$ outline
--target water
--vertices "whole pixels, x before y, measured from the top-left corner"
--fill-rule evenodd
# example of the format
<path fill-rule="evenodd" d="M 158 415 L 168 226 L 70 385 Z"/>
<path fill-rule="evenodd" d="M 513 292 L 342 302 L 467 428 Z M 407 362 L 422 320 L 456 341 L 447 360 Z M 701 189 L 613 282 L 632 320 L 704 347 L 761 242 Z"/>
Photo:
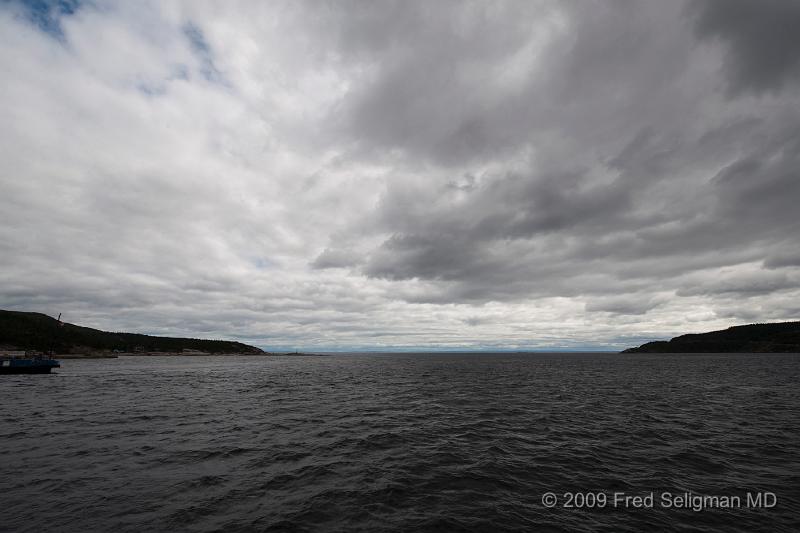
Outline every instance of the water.
<path fill-rule="evenodd" d="M 800 531 L 800 391 L 800 355 L 346 355 L 329 357 L 125 358 L 114 360 L 67 360 L 56 376 L 2 376 L 0 384 L 0 530 L 5 531 L 569 531 Z M 662 493 L 742 496 L 743 509 L 666 509 L 659 505 Z M 563 508 L 565 492 L 606 493 L 609 504 L 601 508 Z M 653 508 L 611 507 L 612 493 L 655 496 Z M 778 497 L 774 508 L 746 508 L 746 491 L 770 491 Z M 550 490 L 560 499 L 555 508 L 544 508 L 541 496 Z"/>

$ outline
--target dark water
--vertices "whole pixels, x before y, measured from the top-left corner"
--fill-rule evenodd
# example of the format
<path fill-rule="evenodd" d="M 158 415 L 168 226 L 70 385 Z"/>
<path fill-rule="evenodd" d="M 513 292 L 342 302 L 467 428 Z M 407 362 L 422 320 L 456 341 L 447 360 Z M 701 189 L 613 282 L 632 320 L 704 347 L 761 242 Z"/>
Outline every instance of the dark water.
<path fill-rule="evenodd" d="M 0 530 L 7 531 L 532 531 L 800 531 L 800 355 L 619 356 L 621 355 L 360 355 L 317 358 L 123 358 L 116 360 L 65 361 L 57 376 L 0 376 Z M 668 509 L 660 505 L 662 494 L 690 492 L 696 495 L 740 495 L 742 508 Z M 566 491 L 607 495 L 605 508 L 563 508 Z M 654 493 L 654 506 L 637 509 L 610 505 L 615 491 L 637 496 Z M 746 492 L 769 491 L 777 496 L 775 508 L 747 508 Z M 541 496 L 550 490 L 559 498 L 556 508 L 544 508 Z"/>

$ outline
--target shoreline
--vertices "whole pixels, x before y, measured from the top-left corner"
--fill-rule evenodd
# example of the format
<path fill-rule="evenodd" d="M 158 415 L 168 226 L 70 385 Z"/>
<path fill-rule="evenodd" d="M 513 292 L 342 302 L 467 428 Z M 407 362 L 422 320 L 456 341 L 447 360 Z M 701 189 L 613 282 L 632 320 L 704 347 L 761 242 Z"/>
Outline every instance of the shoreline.
<path fill-rule="evenodd" d="M 117 353 L 68 354 L 55 354 L 51 356 L 54 359 L 74 360 L 79 359 L 114 359 L 122 357 L 207 357 L 215 356 L 230 357 L 252 356 L 256 357 L 324 357 L 328 354 L 300 353 L 273 353 L 269 352 L 257 353 L 238 353 L 234 352 L 226 353 L 192 353 L 170 352 L 144 352 L 140 353 L 130 352 L 121 352 Z"/>

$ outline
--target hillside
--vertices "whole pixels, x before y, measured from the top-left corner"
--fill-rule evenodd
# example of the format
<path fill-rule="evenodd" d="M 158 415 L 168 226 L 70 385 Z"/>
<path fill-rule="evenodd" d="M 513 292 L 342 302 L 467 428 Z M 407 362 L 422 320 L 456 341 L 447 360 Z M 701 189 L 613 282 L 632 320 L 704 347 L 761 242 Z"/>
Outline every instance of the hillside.
<path fill-rule="evenodd" d="M 786 322 L 784 323 L 756 324 L 731 327 L 727 329 L 698 334 L 688 334 L 679 336 L 667 341 L 656 341 L 647 343 L 638 347 L 625 350 L 621 353 L 800 353 L 800 322 Z"/>
<path fill-rule="evenodd" d="M 225 353 L 258 355 L 265 353 L 258 348 L 241 343 L 232 341 L 161 337 L 130 333 L 107 332 L 66 323 L 60 326 L 57 320 L 41 313 L 21 312 L 0 310 L 0 348 L 60 353 L 123 352 L 139 353 L 156 352 L 178 353 L 191 350 L 217 354 Z"/>

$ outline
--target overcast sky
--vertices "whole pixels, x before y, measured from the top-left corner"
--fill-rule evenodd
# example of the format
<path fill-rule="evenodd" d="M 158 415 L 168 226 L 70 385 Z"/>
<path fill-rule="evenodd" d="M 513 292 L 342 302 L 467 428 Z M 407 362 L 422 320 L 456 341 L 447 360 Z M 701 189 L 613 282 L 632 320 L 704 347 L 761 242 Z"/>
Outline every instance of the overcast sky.
<path fill-rule="evenodd" d="M 104 329 L 242 340 L 269 349 L 506 348 L 510 349 L 621 348 L 648 340 L 749 322 L 799 319 L 800 302 L 800 2 L 793 0 L 454 2 L 421 0 L 389 2 L 48 2 L 0 3 L 0 308 L 64 314 L 66 321 Z"/>

